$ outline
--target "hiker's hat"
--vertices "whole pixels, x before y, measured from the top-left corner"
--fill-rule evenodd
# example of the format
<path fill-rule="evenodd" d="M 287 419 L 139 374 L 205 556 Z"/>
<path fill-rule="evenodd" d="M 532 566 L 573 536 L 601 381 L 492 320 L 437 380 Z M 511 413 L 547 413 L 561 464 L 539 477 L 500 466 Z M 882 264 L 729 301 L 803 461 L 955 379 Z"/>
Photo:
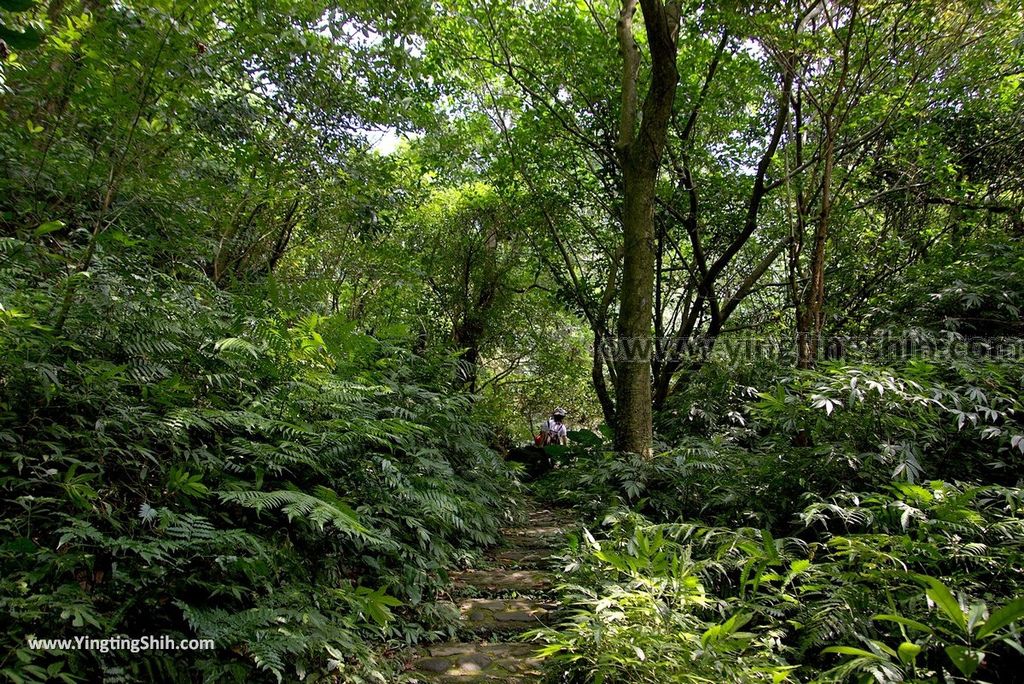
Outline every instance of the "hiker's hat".
<path fill-rule="evenodd" d="M 552 415 L 555 416 L 560 416 L 564 417 L 566 414 L 566 410 L 563 408 L 559 407 L 554 410 Z"/>

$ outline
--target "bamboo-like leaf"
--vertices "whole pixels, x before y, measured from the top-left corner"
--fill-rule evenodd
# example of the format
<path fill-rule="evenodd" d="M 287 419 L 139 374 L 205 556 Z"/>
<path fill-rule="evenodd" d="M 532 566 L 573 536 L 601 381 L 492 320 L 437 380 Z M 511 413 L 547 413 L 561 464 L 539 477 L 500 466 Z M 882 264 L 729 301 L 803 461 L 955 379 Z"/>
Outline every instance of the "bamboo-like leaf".
<path fill-rule="evenodd" d="M 1016 598 L 992 613 L 988 619 L 978 630 L 977 637 L 983 639 L 993 634 L 997 631 L 1024 617 L 1024 598 Z"/>

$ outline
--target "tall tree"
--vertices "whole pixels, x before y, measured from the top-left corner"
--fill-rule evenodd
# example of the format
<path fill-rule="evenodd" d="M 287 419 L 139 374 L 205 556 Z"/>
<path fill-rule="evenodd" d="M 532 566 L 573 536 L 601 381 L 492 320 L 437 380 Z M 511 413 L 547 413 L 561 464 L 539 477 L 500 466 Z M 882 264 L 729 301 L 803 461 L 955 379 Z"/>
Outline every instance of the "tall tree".
<path fill-rule="evenodd" d="M 655 267 L 653 218 L 656 184 L 667 137 L 678 81 L 676 62 L 680 15 L 678 1 L 640 0 L 650 57 L 650 81 L 642 106 L 638 106 L 641 54 L 632 29 L 637 0 L 623 0 L 617 26 L 617 36 L 622 56 L 621 105 L 617 151 L 622 171 L 623 197 L 622 225 L 623 241 L 623 271 L 620 292 L 617 348 L 620 354 L 616 380 L 616 441 L 618 450 L 645 455 L 651 454 L 652 434 L 651 373 L 651 312 Z"/>

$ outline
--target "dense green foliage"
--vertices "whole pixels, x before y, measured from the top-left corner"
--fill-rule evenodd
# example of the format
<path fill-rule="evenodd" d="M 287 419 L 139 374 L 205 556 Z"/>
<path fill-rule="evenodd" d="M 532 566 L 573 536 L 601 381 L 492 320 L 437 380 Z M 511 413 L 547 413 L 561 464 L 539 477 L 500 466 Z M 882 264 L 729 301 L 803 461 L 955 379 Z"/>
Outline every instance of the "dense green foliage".
<path fill-rule="evenodd" d="M 296 320 L 255 299 L 221 294 L 206 279 L 180 280 L 145 271 L 124 278 L 106 259 L 94 277 L 107 296 L 79 304 L 60 336 L 42 321 L 56 303 L 49 292 L 18 296 L 11 277 L 28 278 L 34 263 L 54 258 L 43 246 L 11 239 L 6 242 L 3 397 L 4 491 L 3 611 L 12 617 L 3 645 L 19 655 L 4 665 L 8 676 L 39 682 L 65 672 L 83 681 L 102 671 L 174 678 L 177 664 L 166 655 L 125 658 L 72 652 L 43 658 L 25 649 L 25 634 L 56 638 L 68 634 L 201 634 L 216 640 L 218 651 L 197 657 L 197 667 L 215 680 L 244 679 L 250 667 L 286 674 L 373 664 L 366 638 L 417 639 L 446 625 L 421 602 L 444 584 L 444 569 L 461 554 L 492 541 L 512 488 L 480 425 L 466 419 L 467 399 L 437 392 L 437 379 L 452 369 L 445 358 L 412 358 L 398 347 L 313 315 Z M 404 619 L 392 622 L 398 605 Z"/>
<path fill-rule="evenodd" d="M 583 679 L 600 676 L 615 681 L 1014 681 L 1024 658 L 1016 620 L 1024 619 L 1022 564 L 1024 425 L 1021 403 L 1024 369 L 1020 357 L 998 358 L 966 353 L 954 344 L 881 365 L 876 357 L 839 361 L 795 373 L 772 362 L 706 365 L 661 417 L 662 450 L 651 459 L 623 458 L 597 441 L 562 454 L 566 467 L 552 473 L 542 485 L 549 494 L 592 510 L 597 522 L 568 557 L 573 579 L 563 590 L 575 609 L 566 624 L 537 634 L 555 661 Z M 937 340 L 958 329 L 983 296 L 1016 302 L 1021 284 L 995 268 L 968 275 L 954 271 L 932 280 L 936 291 L 912 319 L 918 340 Z M 1016 308 L 987 306 L 985 324 L 1001 331 L 1020 325 Z M 998 261 L 1020 264 L 1020 247 L 1004 245 Z"/>
<path fill-rule="evenodd" d="M 568 408 L 571 444 L 547 449 L 555 468 L 529 487 L 586 518 L 566 552 L 560 622 L 532 634 L 557 682 L 1014 682 L 1024 663 L 1024 484 L 1024 44 L 1019 0 L 795 0 L 784 2 L 458 0 L 336 3 L 325 0 L 0 0 L 0 612 L 0 682 L 401 681 L 410 647 L 460 636 L 448 599 L 451 569 L 473 563 L 521 511 L 525 486 L 502 456 L 531 439 L 554 405 Z M 213 639 L 212 651 L 33 648 L 29 640 L 117 635 Z M 657 155 L 629 157 L 630 136 L 655 117 L 649 84 L 674 82 Z M 648 171 L 647 239 L 625 239 L 626 209 L 640 197 L 625 168 Z M 620 355 L 626 291 L 643 346 L 639 360 Z M 651 367 L 638 403 L 623 377 Z M 642 448 L 614 450 L 624 434 L 642 434 Z M 627 279 L 625 263 L 651 266 Z"/>
<path fill-rule="evenodd" d="M 0 673 L 5 680 L 244 681 L 256 674 L 289 681 L 324 672 L 350 680 L 390 680 L 397 666 L 377 654 L 380 644 L 413 642 L 450 633 L 452 620 L 432 603 L 450 565 L 494 538 L 512 502 L 515 484 L 489 443 L 490 429 L 471 415 L 470 396 L 450 389 L 457 361 L 445 345 L 414 348 L 410 329 L 381 311 L 349 316 L 339 304 L 345 279 L 313 281 L 305 269 L 342 257 L 316 251 L 333 240 L 373 250 L 377 222 L 396 220 L 378 201 L 402 168 L 358 149 L 352 127 L 379 114 L 356 104 L 355 85 L 305 77 L 331 59 L 364 60 L 373 49 L 347 50 L 316 31 L 326 6 L 171 3 L 55 9 L 41 49 L 8 56 L 2 140 L 4 236 L 0 245 L 0 423 L 3 535 L 0 604 L 5 615 Z M 26 639 L 117 635 L 213 638 L 215 651 L 129 653 L 31 649 Z M 249 96 L 255 68 L 277 88 Z M 383 179 L 359 195 L 369 173 Z M 376 84 L 388 82 L 384 73 L 369 71 Z M 317 165 L 325 153 L 338 164 Z"/>
<path fill-rule="evenodd" d="M 720 528 L 688 523 L 654 524 L 633 513 L 608 516 L 608 537 L 599 542 L 589 536 L 575 555 L 574 584 L 567 587 L 573 615 L 557 630 L 539 632 L 555 662 L 572 672 L 617 681 L 846 681 L 935 681 L 939 674 L 970 677 L 984 661 L 984 681 L 1013 681 L 1020 662 L 1019 637 L 1012 623 L 1024 616 L 1019 573 L 1022 491 L 1015 488 L 961 488 L 934 481 L 930 486 L 896 485 L 885 493 L 847 494 L 808 506 L 800 516 L 806 527 L 793 536 L 775 538 L 767 528 Z"/>
<path fill-rule="evenodd" d="M 541 634 L 558 663 L 575 673 L 599 674 L 613 681 L 779 681 L 786 676 L 803 681 L 935 681 L 978 674 L 981 681 L 1013 681 L 1024 657 L 1011 621 L 1023 617 L 1021 573 L 1024 492 L 1018 487 L 1024 429 L 1019 403 L 1024 367 L 974 363 L 949 373 L 958 384 L 943 384 L 935 367 L 918 361 L 900 369 L 839 365 L 787 378 L 760 394 L 747 385 L 719 387 L 718 400 L 693 401 L 682 415 L 687 428 L 651 460 L 626 459 L 598 447 L 578 448 L 545 484 L 554 495 L 572 500 L 598 514 L 600 541 L 588 534 L 570 556 L 571 582 L 564 590 L 575 611 L 567 624 Z M 715 378 L 694 381 L 707 393 Z M 986 631 L 985 619 L 1000 627 Z"/>

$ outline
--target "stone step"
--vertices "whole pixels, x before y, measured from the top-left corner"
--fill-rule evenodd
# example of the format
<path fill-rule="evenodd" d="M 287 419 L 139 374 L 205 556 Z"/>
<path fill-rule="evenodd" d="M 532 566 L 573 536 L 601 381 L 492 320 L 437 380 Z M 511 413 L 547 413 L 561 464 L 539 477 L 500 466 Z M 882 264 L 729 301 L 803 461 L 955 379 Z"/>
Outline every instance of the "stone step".
<path fill-rule="evenodd" d="M 545 565 L 550 558 L 550 551 L 545 549 L 514 549 L 506 549 L 493 552 L 490 559 L 499 566 L 530 568 Z"/>
<path fill-rule="evenodd" d="M 560 545 L 564 537 L 565 528 L 553 526 L 536 526 L 530 527 L 518 528 L 503 530 L 503 534 L 506 541 L 510 546 L 525 549 L 551 549 Z"/>
<path fill-rule="evenodd" d="M 553 614 L 559 605 L 540 600 L 524 598 L 504 599 L 473 598 L 460 600 L 457 605 L 462 624 L 470 630 L 485 632 L 498 632 L 521 631 L 540 627 L 553 622 Z"/>
<path fill-rule="evenodd" d="M 425 682 L 502 682 L 510 684 L 541 681 L 540 660 L 534 657 L 535 646 L 530 644 L 502 642 L 461 642 L 426 647 L 412 663 L 415 678 Z"/>
<path fill-rule="evenodd" d="M 452 577 L 457 589 L 473 588 L 481 592 L 515 592 L 526 594 L 549 590 L 553 584 L 551 573 L 534 570 L 522 570 L 502 568 L 488 570 L 469 570 L 452 573 Z"/>
<path fill-rule="evenodd" d="M 532 511 L 527 513 L 527 519 L 530 524 L 557 524 L 566 525 L 574 523 L 574 517 L 570 514 L 557 512 L 546 510 Z"/>
<path fill-rule="evenodd" d="M 532 536 L 541 536 L 564 535 L 568 530 L 568 528 L 555 524 L 540 524 L 509 528 L 503 528 L 501 531 L 505 537 Z"/>
<path fill-rule="evenodd" d="M 513 639 L 512 635 L 553 623 L 558 604 L 535 598 L 477 598 L 457 599 L 449 605 L 460 613 L 461 633 L 474 632 L 481 640 L 429 646 L 421 649 L 409 665 L 410 681 L 428 684 L 480 683 L 505 684 L 536 684 L 542 681 L 541 662 L 534 654 L 537 647 L 529 644 L 489 640 L 492 636 L 506 635 L 498 638 Z M 528 499 L 525 526 L 502 529 L 506 548 L 493 550 L 489 557 L 497 567 L 451 572 L 456 590 L 478 592 L 498 596 L 511 594 L 538 594 L 551 590 L 555 576 L 538 568 L 543 567 L 563 542 L 565 532 L 575 525 L 571 512 L 564 509 L 544 508 Z"/>
<path fill-rule="evenodd" d="M 527 509 L 527 515 L 532 516 L 547 516 L 556 517 L 562 519 L 570 520 L 575 518 L 576 514 L 572 509 L 555 507 L 539 507 Z"/>

